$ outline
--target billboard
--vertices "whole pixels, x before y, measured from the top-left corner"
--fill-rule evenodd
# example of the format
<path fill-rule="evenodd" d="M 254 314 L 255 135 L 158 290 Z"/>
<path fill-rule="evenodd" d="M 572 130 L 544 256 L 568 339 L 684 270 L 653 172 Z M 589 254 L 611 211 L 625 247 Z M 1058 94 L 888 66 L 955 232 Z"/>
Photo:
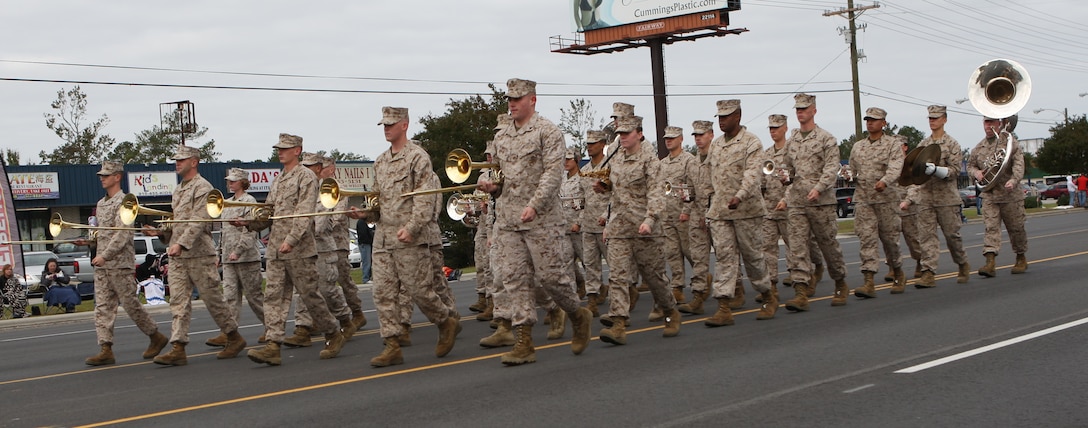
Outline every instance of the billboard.
<path fill-rule="evenodd" d="M 727 10 L 740 10 L 740 0 L 582 0 L 573 3 L 573 26 L 575 31 L 581 32 L 661 19 L 712 11 Z"/>
<path fill-rule="evenodd" d="M 178 182 L 176 172 L 142 172 L 138 173 L 130 172 L 128 175 L 128 186 L 129 192 L 139 197 L 162 196 L 171 196 Z"/>

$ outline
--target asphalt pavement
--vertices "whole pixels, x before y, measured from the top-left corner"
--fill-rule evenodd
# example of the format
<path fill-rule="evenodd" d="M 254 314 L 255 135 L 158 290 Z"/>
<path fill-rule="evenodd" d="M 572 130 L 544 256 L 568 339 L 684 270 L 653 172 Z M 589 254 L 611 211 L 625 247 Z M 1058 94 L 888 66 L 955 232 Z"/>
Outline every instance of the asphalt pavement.
<path fill-rule="evenodd" d="M 882 280 L 875 299 L 861 300 L 851 296 L 845 307 L 830 307 L 832 280 L 824 278 L 808 313 L 790 313 L 781 308 L 774 320 L 756 321 L 752 291 L 734 326 L 709 329 L 702 324 L 714 309 L 708 302 L 706 315 L 686 316 L 678 338 L 661 338 L 662 323 L 647 323 L 650 295 L 643 292 L 625 347 L 593 340 L 584 355 L 571 355 L 569 326 L 563 339 L 547 341 L 543 325 L 533 329 L 538 363 L 505 368 L 498 359 L 506 349 L 483 349 L 476 344 L 492 330 L 471 318 L 467 306 L 476 299 L 471 275 L 451 284 L 465 320 L 454 352 L 443 358 L 433 356 L 437 330 L 418 314 L 404 365 L 375 370 L 367 362 L 382 350 L 374 312 L 368 311 L 369 322 L 334 360 L 318 360 L 319 337 L 310 348 L 285 349 L 282 367 L 260 366 L 243 357 L 222 361 L 202 342 L 218 333 L 199 300 L 195 301 L 187 367 L 162 367 L 139 358 L 148 340 L 121 314 L 114 348 L 119 364 L 101 367 L 84 366 L 83 359 L 97 352 L 93 322 L 88 312 L 0 322 L 0 426 L 129 426 L 190 427 L 195 425 L 308 426 L 834 426 L 839 427 L 1088 426 L 1081 388 L 1088 380 L 1082 361 L 1088 354 L 1088 313 L 1082 277 L 1088 256 L 1088 211 L 1077 209 L 1030 216 L 1027 223 L 1030 268 L 1024 275 L 1009 274 L 1014 257 L 1006 241 L 998 260 L 998 276 L 986 279 L 974 274 L 966 285 L 955 283 L 955 267 L 944 250 L 940 262 L 937 288 L 890 295 Z M 961 230 L 973 271 L 982 265 L 982 224 L 972 221 Z M 839 240 L 846 258 L 850 287 L 860 286 L 857 238 L 843 235 Z M 263 329 L 244 307 L 241 331 L 253 347 Z M 171 328 L 168 308 L 151 309 L 163 332 Z M 372 308 L 369 292 L 363 292 L 365 306 Z M 594 337 L 602 327 L 594 321 Z M 784 299 L 793 292 L 781 288 Z"/>

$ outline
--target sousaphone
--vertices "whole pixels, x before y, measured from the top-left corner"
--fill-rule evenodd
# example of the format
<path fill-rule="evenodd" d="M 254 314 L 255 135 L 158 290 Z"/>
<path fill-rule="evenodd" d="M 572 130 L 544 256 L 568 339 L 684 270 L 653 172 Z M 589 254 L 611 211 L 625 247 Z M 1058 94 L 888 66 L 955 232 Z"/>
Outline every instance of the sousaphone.
<path fill-rule="evenodd" d="M 984 162 L 983 179 L 977 182 L 987 192 L 999 184 L 997 180 L 1009 167 L 1014 142 L 1011 133 L 1015 128 L 1017 121 L 1017 114 L 1026 104 L 1030 96 L 1032 85 L 1027 71 L 1017 62 L 1005 59 L 994 59 L 983 64 L 974 71 L 968 82 L 968 97 L 976 110 L 988 118 L 1005 119 L 1005 126 L 994 130 L 1000 140 L 1004 140 L 1005 145 Z"/>

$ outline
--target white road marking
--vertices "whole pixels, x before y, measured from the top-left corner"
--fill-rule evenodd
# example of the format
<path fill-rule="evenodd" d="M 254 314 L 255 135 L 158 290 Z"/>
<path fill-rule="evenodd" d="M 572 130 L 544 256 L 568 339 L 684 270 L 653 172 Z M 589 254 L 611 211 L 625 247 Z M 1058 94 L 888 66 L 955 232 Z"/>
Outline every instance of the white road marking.
<path fill-rule="evenodd" d="M 868 385 L 863 385 L 855 388 L 843 391 L 843 392 L 848 394 L 863 390 L 872 387 L 876 385 L 874 384 L 866 384 Z"/>
<path fill-rule="evenodd" d="M 1088 323 L 1088 318 L 1082 318 L 1082 319 L 1070 322 L 1035 332 L 964 352 L 906 368 L 893 372 L 907 374 L 914 373 L 931 368 L 962 359 L 971 357 L 979 354 L 1015 344 Z"/>

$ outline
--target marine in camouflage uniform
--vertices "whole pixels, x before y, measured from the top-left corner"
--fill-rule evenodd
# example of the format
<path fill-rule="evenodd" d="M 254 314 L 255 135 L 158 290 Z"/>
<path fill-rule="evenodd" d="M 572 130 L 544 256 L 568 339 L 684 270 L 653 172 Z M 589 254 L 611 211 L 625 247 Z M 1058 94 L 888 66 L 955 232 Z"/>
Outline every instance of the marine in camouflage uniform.
<path fill-rule="evenodd" d="M 563 169 L 564 145 L 562 133 L 555 124 L 535 112 L 536 99 L 535 82 L 521 79 L 508 79 L 507 97 L 512 121 L 496 134 L 494 159 L 504 173 L 501 188 L 491 181 L 481 182 L 480 189 L 486 192 L 502 192 L 495 204 L 496 222 L 493 238 L 499 252 L 497 275 L 509 298 L 512 313 L 510 321 L 516 339 L 515 348 L 501 357 L 503 364 L 514 365 L 535 362 L 535 350 L 532 345 L 531 329 L 536 320 L 534 287 L 542 287 L 546 293 L 574 322 L 573 353 L 580 354 L 588 343 L 591 312 L 580 306 L 570 265 L 573 257 L 560 208 L 559 192 Z"/>
<path fill-rule="evenodd" d="M 962 207 L 962 201 L 957 190 L 957 182 L 963 159 L 962 148 L 956 140 L 945 132 L 944 126 L 947 121 L 946 106 L 932 105 L 926 108 L 932 134 L 921 142 L 918 147 L 922 148 L 931 145 L 938 145 L 941 149 L 941 157 L 933 166 L 945 168 L 944 177 L 933 176 L 923 184 L 909 187 L 907 197 L 901 207 L 918 207 L 917 223 L 921 231 L 919 244 L 921 270 L 929 273 L 929 277 L 919 283 L 927 285 L 935 285 L 932 277 L 937 271 L 940 249 L 938 236 L 936 231 L 938 224 L 943 233 L 946 245 L 953 260 L 959 267 L 957 282 L 964 283 L 968 281 L 970 269 L 960 234 Z"/>
<path fill-rule="evenodd" d="M 86 358 L 86 364 L 96 366 L 116 363 L 111 347 L 114 341 L 114 328 L 118 305 L 122 306 L 139 330 L 150 338 L 150 343 L 142 357 L 146 359 L 153 358 L 168 344 L 168 338 L 157 330 L 157 326 L 140 303 L 133 291 L 134 258 L 133 231 L 113 230 L 98 230 L 96 239 L 92 241 L 77 240 L 76 245 L 91 245 L 95 255 L 91 262 L 96 268 L 94 274 L 94 314 L 96 337 L 101 350 L 99 354 Z M 97 174 L 107 194 L 98 201 L 96 208 L 100 227 L 121 227 L 119 211 L 124 195 L 120 185 L 124 172 L 121 162 L 105 161 Z"/>
<path fill-rule="evenodd" d="M 334 239 L 335 245 L 337 278 L 336 282 L 342 290 L 346 303 L 351 311 L 352 319 L 352 325 L 356 331 L 368 323 L 363 312 L 362 301 L 359 296 L 358 285 L 354 283 L 351 273 L 352 267 L 348 259 L 350 251 L 350 239 L 349 235 L 350 223 L 350 218 L 340 214 L 329 219 L 331 226 L 331 235 Z M 323 156 L 320 178 L 336 178 L 336 168 L 335 159 L 328 156 Z M 343 211 L 350 208 L 344 197 L 332 210 Z M 317 232 L 319 221 L 315 218 L 315 237 Z M 351 339 L 350 334 L 344 339 Z M 322 228 L 330 227 L 322 224 Z"/>
<path fill-rule="evenodd" d="M 685 285 L 685 260 L 694 266 L 690 245 L 690 219 L 695 192 L 694 187 L 695 177 L 692 175 L 698 171 L 698 162 L 694 155 L 685 151 L 682 146 L 683 140 L 683 128 L 670 126 L 665 129 L 664 138 L 669 154 L 660 160 L 662 173 L 665 179 L 672 187 L 672 193 L 665 201 L 665 211 L 662 221 L 662 228 L 666 241 L 665 255 L 668 267 L 671 274 L 669 285 L 678 303 L 683 301 L 683 289 Z M 699 279 L 694 277 L 691 281 L 695 282 Z"/>
<path fill-rule="evenodd" d="M 610 189 L 599 193 L 592 189 L 599 179 L 586 174 L 606 169 L 604 151 L 607 142 L 605 131 L 589 130 L 586 136 L 586 145 L 590 160 L 581 169 L 580 178 L 585 199 L 585 209 L 580 211 L 580 222 L 582 237 L 583 260 L 586 273 L 587 306 L 595 316 L 599 316 L 598 305 L 604 303 L 608 290 L 602 267 L 602 259 L 607 253 L 606 244 L 602 236 L 604 228 L 603 224 L 608 208 Z"/>
<path fill-rule="evenodd" d="M 837 227 L 835 208 L 837 203 L 834 187 L 840 166 L 838 144 L 834 136 L 815 124 L 815 96 L 802 93 L 795 95 L 795 110 L 801 127 L 791 133 L 782 165 L 789 173 L 790 180 L 785 198 L 775 209 L 786 208 L 788 218 L 789 242 L 805 242 L 813 237 L 822 254 L 831 278 L 835 281 L 835 290 L 831 305 L 836 306 L 845 305 L 849 290 L 844 280 L 846 273 L 841 249 L 836 239 Z M 797 245 L 790 248 L 787 257 L 790 278 L 796 293 L 795 298 L 786 303 L 786 309 L 793 311 L 808 311 L 808 285 L 812 272 L 812 263 L 806 246 Z"/>
<path fill-rule="evenodd" d="M 565 172 L 560 189 L 561 210 L 567 227 L 566 234 L 571 244 L 573 257 L 571 265 L 571 269 L 574 276 L 579 296 L 585 296 L 586 290 L 583 256 L 583 241 L 581 229 L 581 213 L 585 208 L 586 202 L 585 193 L 582 187 L 578 164 L 580 156 L 577 156 L 573 150 L 567 149 L 564 158 L 564 164 Z"/>
<path fill-rule="evenodd" d="M 867 138 L 855 142 L 851 151 L 849 163 L 857 184 L 854 196 L 855 206 L 855 229 L 860 241 L 861 271 L 864 277 L 864 284 L 853 292 L 859 298 L 876 298 L 874 277 L 879 267 L 878 241 L 883 244 L 886 262 L 893 271 L 896 287 L 903 287 L 905 280 L 901 265 L 901 257 L 898 238 L 901 232 L 899 209 L 900 196 L 897 188 L 898 178 L 903 167 L 903 154 L 900 143 L 894 136 L 885 134 L 883 130 L 886 125 L 886 111 L 880 108 L 872 107 L 867 109 L 864 118 L 869 134 Z"/>
<path fill-rule="evenodd" d="M 694 200 L 688 207 L 687 229 L 692 271 L 691 283 L 692 291 L 692 300 L 678 306 L 678 310 L 684 313 L 697 314 L 704 314 L 704 302 L 710 297 L 711 277 L 709 270 L 711 237 L 706 215 L 713 192 L 709 154 L 710 145 L 714 138 L 713 122 L 698 119 L 692 123 L 693 130 L 692 135 L 696 142 L 698 153 L 687 174 L 691 179 Z"/>
<path fill-rule="evenodd" d="M 765 271 L 763 256 L 762 219 L 764 215 L 763 197 L 759 189 L 762 176 L 763 153 L 760 139 L 740 124 L 742 113 L 739 99 L 717 101 L 718 127 L 724 132 L 711 143 L 709 153 L 711 181 L 714 191 L 706 216 L 709 220 L 716 258 L 712 297 L 718 300 L 718 311 L 704 323 L 711 327 L 732 325 L 734 321 L 729 302 L 738 292 L 739 267 L 742 260 L 754 289 L 760 293 L 764 301 L 757 319 L 763 320 L 773 318 L 777 310 L 778 302 Z"/>
<path fill-rule="evenodd" d="M 261 263 L 256 234 L 245 227 L 224 224 L 222 228 L 220 251 L 220 261 L 223 271 L 223 291 L 224 299 L 230 308 L 232 316 L 235 320 L 240 320 L 243 295 L 249 306 L 260 322 L 264 325 L 264 293 L 262 287 Z M 225 178 L 228 182 L 228 189 L 235 185 L 238 190 L 226 200 L 250 204 L 258 202 L 253 196 L 246 192 L 250 185 L 247 172 L 239 168 L 231 168 Z M 232 206 L 223 208 L 222 219 L 244 219 L 253 217 L 254 206 Z M 209 346 L 225 346 L 227 336 L 221 335 L 206 342 Z M 267 340 L 266 334 L 262 334 L 259 343 Z"/>
<path fill-rule="evenodd" d="M 663 251 L 665 242 L 661 224 L 665 211 L 664 179 L 660 172 L 660 164 L 654 151 L 643 143 L 642 118 L 637 115 L 618 119 L 617 131 L 621 139 L 621 147 L 610 163 L 610 180 L 612 184 L 610 216 L 605 227 L 604 237 L 608 240 L 607 255 L 610 272 L 610 299 L 609 316 L 612 326 L 600 331 L 601 341 L 618 345 L 626 344 L 626 322 L 630 315 L 629 289 L 639 274 L 649 288 L 657 310 L 664 315 L 666 325 L 663 334 L 666 338 L 679 335 L 680 313 L 676 307 L 675 298 L 668 288 Z"/>
<path fill-rule="evenodd" d="M 271 226 L 266 253 L 266 274 L 265 315 L 268 342 L 264 348 L 250 350 L 247 355 L 253 362 L 274 365 L 281 365 L 280 346 L 286 338 L 285 329 L 293 295 L 297 290 L 302 305 L 306 306 L 312 321 L 312 332 L 325 334 L 325 347 L 320 354 L 321 359 L 335 358 L 339 353 L 345 340 L 340 331 L 337 320 L 331 312 L 315 281 L 319 277 L 316 269 L 317 257 L 313 217 L 295 217 L 266 222 L 246 222 L 250 230 L 261 230 Z M 284 170 L 274 179 L 266 201 L 273 206 L 277 216 L 294 215 L 312 213 L 318 198 L 318 181 L 313 171 L 301 165 L 302 137 L 281 133 L 276 148 Z"/>
<path fill-rule="evenodd" d="M 1008 138 L 1012 139 L 1011 150 L 1006 155 L 1008 164 L 1001 173 L 988 182 L 994 183 L 993 188 L 983 192 L 980 196 L 983 200 L 983 218 L 985 227 L 984 246 L 983 253 L 986 259 L 986 265 L 978 271 L 981 276 L 991 277 L 996 275 L 995 260 L 1001 246 L 1001 225 L 1003 222 L 1012 248 L 1016 255 L 1016 261 L 1011 272 L 1017 274 L 1025 272 L 1028 266 L 1025 254 L 1028 248 L 1026 232 L 1024 228 L 1025 219 L 1024 194 L 1019 185 L 1024 173 L 1024 162 L 1019 142 L 1010 134 L 1001 136 L 1001 130 L 1009 119 L 985 118 L 984 127 L 987 136 L 972 149 L 967 164 L 968 174 L 978 182 L 988 178 L 985 174 L 997 151 L 1006 149 Z"/>

